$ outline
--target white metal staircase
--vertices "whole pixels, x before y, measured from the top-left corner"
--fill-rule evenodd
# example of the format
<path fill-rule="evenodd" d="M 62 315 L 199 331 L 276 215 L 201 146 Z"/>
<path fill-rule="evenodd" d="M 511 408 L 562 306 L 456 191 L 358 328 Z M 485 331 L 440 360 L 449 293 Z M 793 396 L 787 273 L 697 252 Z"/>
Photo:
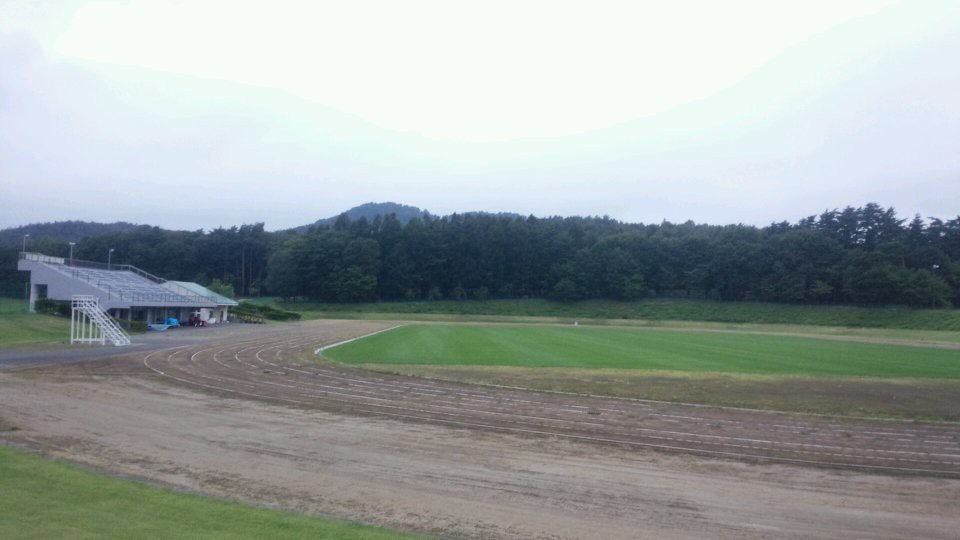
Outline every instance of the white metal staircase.
<path fill-rule="evenodd" d="M 91 295 L 72 295 L 71 326 L 71 343 L 84 343 L 89 344 L 98 343 L 102 345 L 109 339 L 116 346 L 130 345 L 131 341 L 129 337 L 119 325 L 105 312 L 100 307 L 99 298 Z"/>

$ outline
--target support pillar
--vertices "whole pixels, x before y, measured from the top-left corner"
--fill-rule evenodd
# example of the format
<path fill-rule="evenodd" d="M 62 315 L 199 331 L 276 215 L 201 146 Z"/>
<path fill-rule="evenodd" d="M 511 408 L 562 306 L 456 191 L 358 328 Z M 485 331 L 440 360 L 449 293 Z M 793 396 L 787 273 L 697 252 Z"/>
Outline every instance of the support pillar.
<path fill-rule="evenodd" d="M 31 314 L 36 312 L 36 303 L 39 299 L 39 286 L 31 281 L 29 285 L 29 291 L 28 310 Z"/>

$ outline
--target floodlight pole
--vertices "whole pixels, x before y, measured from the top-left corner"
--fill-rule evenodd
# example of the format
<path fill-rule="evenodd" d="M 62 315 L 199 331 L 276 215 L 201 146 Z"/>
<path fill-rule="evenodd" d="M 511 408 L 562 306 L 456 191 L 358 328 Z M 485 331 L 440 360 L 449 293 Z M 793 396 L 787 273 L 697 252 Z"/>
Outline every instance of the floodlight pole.
<path fill-rule="evenodd" d="M 112 253 L 116 250 L 114 248 L 110 248 L 108 252 L 108 270 L 112 269 L 111 268 Z"/>
<path fill-rule="evenodd" d="M 69 260 L 70 262 L 70 266 L 73 266 L 73 253 L 76 242 L 69 242 L 70 250 Z"/>
<path fill-rule="evenodd" d="M 30 287 L 31 283 L 29 279 L 25 284 L 25 299 L 27 300 L 27 304 L 28 312 L 30 311 Z M 23 235 L 22 244 L 22 257 L 26 257 L 26 253 L 25 249 L 26 241 L 30 234 L 28 233 Z M 29 274 L 32 276 L 32 273 Z"/>

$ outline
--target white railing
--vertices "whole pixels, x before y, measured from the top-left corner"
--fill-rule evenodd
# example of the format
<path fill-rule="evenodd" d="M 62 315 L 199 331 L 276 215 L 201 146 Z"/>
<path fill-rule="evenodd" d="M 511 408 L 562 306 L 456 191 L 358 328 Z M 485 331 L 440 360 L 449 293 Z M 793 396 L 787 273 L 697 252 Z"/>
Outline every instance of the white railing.
<path fill-rule="evenodd" d="M 116 346 L 122 346 L 131 344 L 130 338 L 109 315 L 100 308 L 99 298 L 89 295 L 72 295 L 71 300 L 71 343 L 94 344 L 104 345 L 107 338 Z"/>
<path fill-rule="evenodd" d="M 50 264 L 58 264 L 62 265 L 66 263 L 64 258 L 47 256 L 40 253 L 30 252 L 20 252 L 20 259 L 24 260 L 40 262 Z"/>

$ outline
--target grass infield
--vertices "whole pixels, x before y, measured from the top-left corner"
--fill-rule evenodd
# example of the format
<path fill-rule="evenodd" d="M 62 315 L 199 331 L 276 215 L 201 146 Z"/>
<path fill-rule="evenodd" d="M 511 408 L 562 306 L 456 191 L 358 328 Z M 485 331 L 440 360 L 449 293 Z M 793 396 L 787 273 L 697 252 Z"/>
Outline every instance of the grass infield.
<path fill-rule="evenodd" d="M 371 539 L 416 538 L 399 532 L 341 521 L 325 519 L 266 509 L 170 491 L 94 473 L 0 446 L 0 538 L 228 538 L 233 539 L 294 538 Z"/>
<path fill-rule="evenodd" d="M 619 329 L 588 327 L 563 327 L 439 325 L 406 326 L 327 350 L 325 356 L 344 363 L 592 368 L 777 375 L 952 379 L 960 378 L 960 350 L 751 334 L 665 330 Z"/>

